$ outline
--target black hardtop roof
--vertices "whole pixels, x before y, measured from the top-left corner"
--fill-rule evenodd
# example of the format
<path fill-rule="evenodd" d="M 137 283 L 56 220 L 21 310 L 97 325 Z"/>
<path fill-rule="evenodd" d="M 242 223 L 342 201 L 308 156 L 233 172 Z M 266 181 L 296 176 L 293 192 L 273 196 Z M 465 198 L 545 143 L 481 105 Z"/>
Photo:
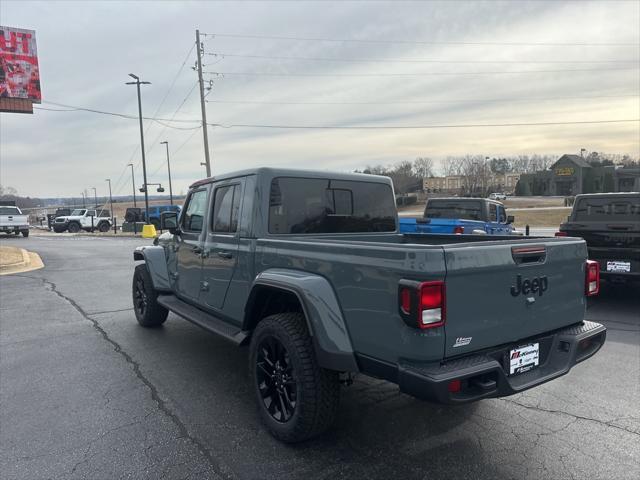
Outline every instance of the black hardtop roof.
<path fill-rule="evenodd" d="M 217 181 L 226 180 L 238 177 L 253 175 L 277 177 L 325 178 L 343 180 L 361 181 L 391 184 L 390 177 L 358 173 L 350 173 L 314 170 L 295 169 L 264 167 L 248 169 L 231 172 L 199 180 L 193 183 L 189 188 L 193 188 L 211 183 Z"/>
<path fill-rule="evenodd" d="M 426 202 L 437 201 L 454 201 L 458 202 L 462 201 L 463 202 L 480 201 L 489 203 L 493 203 L 503 205 L 501 202 L 491 199 L 487 198 L 475 197 L 436 197 L 432 198 L 428 198 Z"/>

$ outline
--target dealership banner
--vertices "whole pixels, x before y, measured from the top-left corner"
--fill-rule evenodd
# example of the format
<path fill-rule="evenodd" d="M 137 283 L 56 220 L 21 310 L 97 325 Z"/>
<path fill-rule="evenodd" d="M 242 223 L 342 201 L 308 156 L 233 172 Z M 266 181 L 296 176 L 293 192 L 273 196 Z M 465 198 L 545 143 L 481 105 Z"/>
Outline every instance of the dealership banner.
<path fill-rule="evenodd" d="M 35 35 L 36 31 L 0 26 L 0 99 L 8 99 L 25 100 L 31 103 L 41 103 L 41 96 L 40 79 Z"/>

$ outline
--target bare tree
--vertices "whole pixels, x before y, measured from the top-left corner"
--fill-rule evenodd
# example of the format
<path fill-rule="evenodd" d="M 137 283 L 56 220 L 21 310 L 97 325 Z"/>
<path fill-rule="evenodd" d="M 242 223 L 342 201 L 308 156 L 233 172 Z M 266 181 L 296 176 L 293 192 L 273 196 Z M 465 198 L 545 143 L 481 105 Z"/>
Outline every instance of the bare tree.
<path fill-rule="evenodd" d="M 442 171 L 445 176 L 458 176 L 462 174 L 463 165 L 464 161 L 464 157 L 457 157 L 449 156 L 443 161 L 442 166 Z"/>
<path fill-rule="evenodd" d="M 423 179 L 429 177 L 433 176 L 433 170 L 434 164 L 432 159 L 427 157 L 418 157 L 413 163 L 413 167 L 412 171 L 415 176 Z"/>

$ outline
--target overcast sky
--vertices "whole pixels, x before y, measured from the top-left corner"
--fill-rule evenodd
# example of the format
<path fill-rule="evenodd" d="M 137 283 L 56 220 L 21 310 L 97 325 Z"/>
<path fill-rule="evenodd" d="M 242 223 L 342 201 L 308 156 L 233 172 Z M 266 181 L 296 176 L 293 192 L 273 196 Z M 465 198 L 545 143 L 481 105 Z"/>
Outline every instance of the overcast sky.
<path fill-rule="evenodd" d="M 206 78 L 214 81 L 207 102 L 208 122 L 225 125 L 350 126 L 410 126 L 594 121 L 640 119 L 640 2 L 500 2 L 496 1 L 472 2 L 211 2 L 36 2 L 3 0 L 0 4 L 0 25 L 36 30 L 44 109 L 63 109 L 54 103 L 137 116 L 135 87 L 125 85 L 130 72 L 153 84 L 143 87 L 143 114 L 163 119 L 199 120 L 200 106 L 193 65 L 195 28 L 216 36 L 204 36 L 205 64 Z M 438 159 L 466 153 L 490 156 L 542 153 L 577 153 L 581 150 L 640 155 L 640 122 L 476 128 L 300 130 L 247 127 L 209 127 L 213 174 L 259 166 L 346 170 L 428 156 Z M 0 114 L 0 182 L 30 196 L 78 196 L 83 189 L 97 186 L 99 195 L 106 194 L 106 177 L 114 181 L 114 195 L 131 193 L 129 162 L 136 164 L 136 182 L 142 183 L 138 121 L 80 111 L 40 110 L 31 115 Z M 175 192 L 185 191 L 191 182 L 204 176 L 202 132 L 196 123 L 171 122 L 172 128 L 147 120 L 145 124 L 149 182 L 167 182 L 164 140 L 169 141 Z M 535 73 L 499 73 L 539 70 Z"/>

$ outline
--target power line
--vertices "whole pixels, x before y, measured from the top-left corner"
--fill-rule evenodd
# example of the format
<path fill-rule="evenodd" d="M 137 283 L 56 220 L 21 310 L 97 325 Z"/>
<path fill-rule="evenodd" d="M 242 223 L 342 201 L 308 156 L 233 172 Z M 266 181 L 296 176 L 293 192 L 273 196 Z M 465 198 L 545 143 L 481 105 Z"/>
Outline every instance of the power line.
<path fill-rule="evenodd" d="M 628 67 L 624 68 L 617 68 L 575 69 L 530 70 L 514 71 L 494 71 L 472 72 L 433 72 L 411 73 L 350 73 L 346 74 L 336 73 L 282 73 L 260 72 L 217 72 L 205 71 L 204 73 L 220 77 L 229 76 L 247 76 L 270 77 L 414 77 L 437 76 L 467 76 L 490 75 L 515 74 L 571 73 L 580 72 L 602 72 L 632 70 L 640 71 L 640 67 Z"/>
<path fill-rule="evenodd" d="M 65 109 L 50 109 L 42 107 L 33 107 L 43 110 L 62 112 L 66 112 L 81 111 L 98 114 L 118 117 L 121 118 L 134 120 L 138 120 L 138 116 L 95 109 L 87 107 L 82 107 L 74 106 L 48 101 L 43 101 L 43 103 L 64 107 L 68 107 Z M 143 116 L 144 120 L 156 121 L 157 123 L 164 122 L 190 123 L 199 122 L 199 120 L 164 118 L 149 117 Z M 178 127 L 170 126 L 166 127 L 179 129 Z"/>
<path fill-rule="evenodd" d="M 457 124 L 398 126 L 388 125 L 382 126 L 364 125 L 360 126 L 350 125 L 276 125 L 254 124 L 233 124 L 229 125 L 209 123 L 210 126 L 230 129 L 233 128 L 256 128 L 279 129 L 320 129 L 353 130 L 351 129 L 366 130 L 399 129 L 436 129 L 459 128 L 506 127 L 537 126 L 581 125 L 586 124 L 604 124 L 621 123 L 640 122 L 640 119 L 617 119 L 615 120 L 572 121 L 548 122 L 512 123 L 478 124 Z"/>
<path fill-rule="evenodd" d="M 537 60 L 451 60 L 429 59 L 375 59 L 362 59 L 352 58 L 346 59 L 342 58 L 285 56 L 266 55 L 233 54 L 231 53 L 205 53 L 205 55 L 213 56 L 219 58 L 224 58 L 228 57 L 233 58 L 266 59 L 285 60 L 331 62 L 358 63 L 406 63 L 410 64 L 417 63 L 452 64 L 518 64 L 522 63 L 537 64 L 599 64 L 622 63 L 632 63 L 637 64 L 640 60 Z"/>
<path fill-rule="evenodd" d="M 359 102 L 355 101 L 325 102 L 305 102 L 283 101 L 240 100 L 207 100 L 208 103 L 231 104 L 249 104 L 272 105 L 410 105 L 433 104 L 446 104 L 459 103 L 463 104 L 484 103 L 502 103 L 554 101 L 565 100 L 605 99 L 624 98 L 638 98 L 640 95 L 598 95 L 596 96 L 582 96 L 548 97 L 515 98 L 473 99 L 443 100 L 422 101 L 420 100 L 414 101 L 374 102 L 366 101 Z"/>
<path fill-rule="evenodd" d="M 266 35 L 244 34 L 216 33 L 205 34 L 201 33 L 202 36 L 236 38 L 280 40 L 321 42 L 353 43 L 376 44 L 401 44 L 424 45 L 450 45 L 473 46 L 584 46 L 595 47 L 618 46 L 628 46 L 638 48 L 640 42 L 636 41 L 631 43 L 623 42 L 494 42 L 444 41 L 428 41 L 394 40 L 350 39 L 323 38 L 321 37 L 305 37 Z"/>

